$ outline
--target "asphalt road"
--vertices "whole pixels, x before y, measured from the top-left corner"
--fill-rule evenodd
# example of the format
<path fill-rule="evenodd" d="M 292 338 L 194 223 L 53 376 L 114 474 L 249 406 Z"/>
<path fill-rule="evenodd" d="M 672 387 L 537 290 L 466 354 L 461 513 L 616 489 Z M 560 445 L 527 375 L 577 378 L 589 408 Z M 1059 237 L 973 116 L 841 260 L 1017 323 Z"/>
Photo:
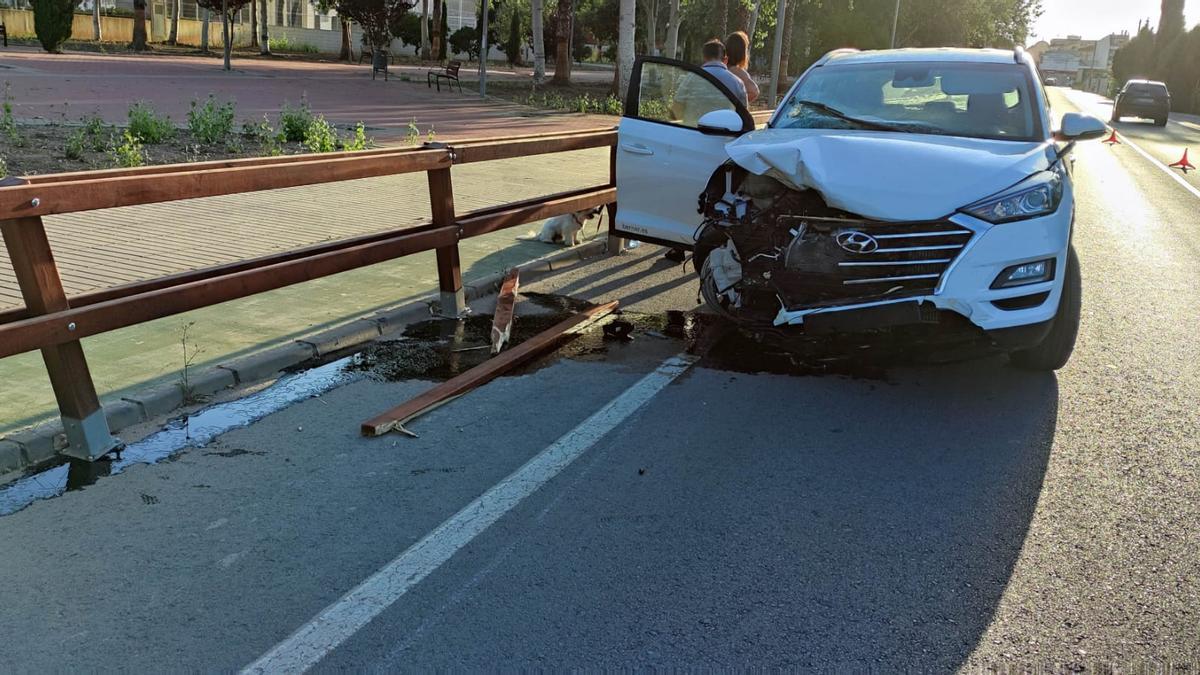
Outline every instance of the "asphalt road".
<path fill-rule="evenodd" d="M 515 377 L 502 378 L 412 423 L 420 438 L 360 439 L 357 423 L 429 385 L 356 379 L 155 466 L 139 467 L 0 519 L 0 577 L 5 583 L 0 628 L 0 670 L 237 670 L 253 663 L 274 670 L 396 670 L 621 666 L 739 666 L 956 670 L 991 666 L 1072 668 L 1200 663 L 1200 346 L 1200 199 L 1131 147 L 1090 143 L 1077 149 L 1078 246 L 1084 279 L 1084 324 L 1073 361 L 1056 375 L 1022 373 L 997 356 L 952 364 L 816 371 L 746 348 L 712 352 L 695 364 L 672 360 L 686 348 L 665 312 L 695 308 L 694 276 L 667 265 L 652 248 L 572 270 L 528 288 L 588 298 L 620 298 L 641 314 L 633 343 L 605 343 L 590 337 Z"/>

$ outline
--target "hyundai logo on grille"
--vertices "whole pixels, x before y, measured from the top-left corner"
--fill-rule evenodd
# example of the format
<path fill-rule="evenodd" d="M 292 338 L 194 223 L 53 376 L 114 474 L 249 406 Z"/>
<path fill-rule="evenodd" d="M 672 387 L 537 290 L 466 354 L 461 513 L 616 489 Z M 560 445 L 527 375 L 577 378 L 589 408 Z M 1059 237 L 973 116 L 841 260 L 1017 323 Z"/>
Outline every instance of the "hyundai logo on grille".
<path fill-rule="evenodd" d="M 846 231 L 836 235 L 836 242 L 843 249 L 851 253 L 871 253 L 879 249 L 879 243 L 875 238 L 867 234 L 860 231 Z"/>

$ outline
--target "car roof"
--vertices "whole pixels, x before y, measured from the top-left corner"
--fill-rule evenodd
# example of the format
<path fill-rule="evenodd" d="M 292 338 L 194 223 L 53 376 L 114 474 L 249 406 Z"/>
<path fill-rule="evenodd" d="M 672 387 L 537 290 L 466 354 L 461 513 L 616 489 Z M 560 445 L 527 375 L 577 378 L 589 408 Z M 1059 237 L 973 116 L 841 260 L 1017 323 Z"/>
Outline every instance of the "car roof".
<path fill-rule="evenodd" d="M 825 65 L 840 65 L 870 63 L 926 62 L 957 62 L 1011 64 L 1018 63 L 1014 50 L 954 48 L 907 48 L 903 49 L 859 51 L 851 50 L 841 50 L 830 53 Z"/>
<path fill-rule="evenodd" d="M 1165 82 L 1151 80 L 1141 79 L 1131 79 L 1126 82 L 1126 84 L 1141 84 L 1160 85 L 1165 86 Z"/>

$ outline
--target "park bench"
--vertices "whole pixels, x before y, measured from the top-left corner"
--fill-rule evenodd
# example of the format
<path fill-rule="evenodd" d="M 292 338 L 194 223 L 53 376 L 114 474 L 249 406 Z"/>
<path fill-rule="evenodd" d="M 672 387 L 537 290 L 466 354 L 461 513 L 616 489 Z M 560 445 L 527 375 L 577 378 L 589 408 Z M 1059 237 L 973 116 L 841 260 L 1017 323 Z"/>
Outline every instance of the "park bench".
<path fill-rule="evenodd" d="M 448 88 L 452 88 L 454 83 L 458 83 L 460 93 L 462 93 L 461 83 L 459 79 L 459 71 L 462 65 L 461 61 L 450 61 L 442 71 L 427 71 L 427 86 L 432 86 L 437 83 L 437 90 L 440 91 L 440 81 L 445 78 L 448 82 Z"/>

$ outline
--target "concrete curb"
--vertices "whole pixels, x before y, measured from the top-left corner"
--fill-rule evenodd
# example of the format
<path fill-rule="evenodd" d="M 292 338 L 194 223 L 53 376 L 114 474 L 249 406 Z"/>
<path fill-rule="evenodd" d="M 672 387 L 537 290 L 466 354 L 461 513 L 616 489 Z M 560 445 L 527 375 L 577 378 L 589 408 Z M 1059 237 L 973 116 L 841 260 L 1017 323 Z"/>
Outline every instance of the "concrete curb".
<path fill-rule="evenodd" d="M 401 329 L 407 325 L 437 315 L 439 307 L 438 294 L 433 293 L 420 300 L 402 306 L 350 321 L 334 328 L 190 374 L 191 397 L 200 397 L 275 377 L 280 371 L 312 359 L 360 345 Z M 66 441 L 60 423 L 54 420 L 0 439 L 0 484 L 4 475 L 12 472 L 35 470 L 56 462 Z M 112 433 L 167 414 L 185 405 L 182 388 L 176 383 L 146 388 L 103 406 Z M 605 237 L 598 237 L 584 245 L 550 254 L 516 266 L 525 280 L 529 281 L 585 263 L 587 259 L 606 251 Z M 505 271 L 464 283 L 464 294 L 469 302 L 497 293 Z"/>

